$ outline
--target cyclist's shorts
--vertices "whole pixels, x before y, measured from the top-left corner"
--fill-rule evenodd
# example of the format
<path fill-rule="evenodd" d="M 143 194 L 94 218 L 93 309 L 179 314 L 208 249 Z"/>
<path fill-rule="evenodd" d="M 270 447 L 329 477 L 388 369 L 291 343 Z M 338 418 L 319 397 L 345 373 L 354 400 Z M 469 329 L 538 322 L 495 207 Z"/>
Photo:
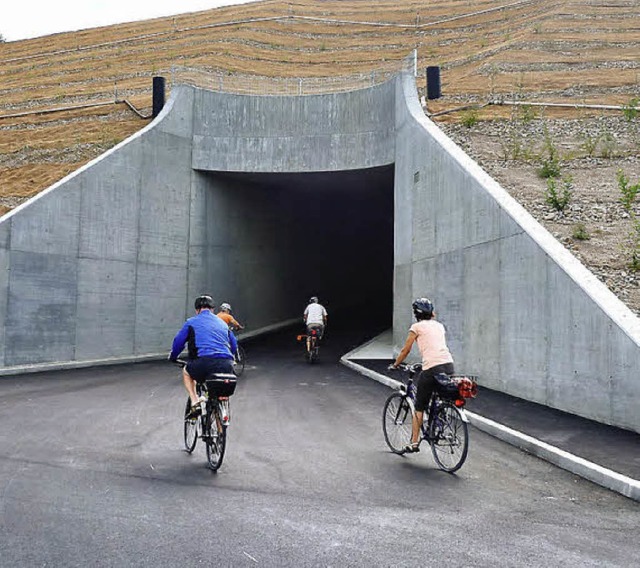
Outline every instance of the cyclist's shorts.
<path fill-rule="evenodd" d="M 202 382 L 211 377 L 212 374 L 219 373 L 229 373 L 234 374 L 233 361 L 230 359 L 207 357 L 202 357 L 190 360 L 185 367 L 190 377 L 198 382 Z"/>
<path fill-rule="evenodd" d="M 435 374 L 444 373 L 450 375 L 454 374 L 454 368 L 453 363 L 444 363 L 446 364 L 437 365 L 421 372 L 418 378 L 417 385 L 417 391 L 415 405 L 416 411 L 425 411 L 429 403 L 432 394 L 436 386 L 436 382 L 434 378 Z"/>

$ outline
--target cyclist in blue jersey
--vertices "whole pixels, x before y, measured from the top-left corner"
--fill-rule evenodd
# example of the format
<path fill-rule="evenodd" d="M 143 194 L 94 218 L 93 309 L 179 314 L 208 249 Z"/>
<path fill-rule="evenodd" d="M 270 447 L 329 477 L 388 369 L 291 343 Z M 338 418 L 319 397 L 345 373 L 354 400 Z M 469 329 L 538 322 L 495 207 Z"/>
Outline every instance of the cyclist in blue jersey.
<path fill-rule="evenodd" d="M 187 343 L 188 349 L 188 363 L 183 369 L 183 382 L 192 403 L 192 409 L 195 414 L 200 407 L 200 401 L 196 392 L 196 382 L 203 382 L 214 373 L 234 373 L 233 366 L 234 355 L 237 350 L 237 340 L 226 324 L 213 311 L 215 307 L 213 299 L 207 295 L 201 295 L 196 299 L 194 304 L 196 315 L 188 319 L 174 338 L 171 352 L 168 359 L 175 362 Z"/>

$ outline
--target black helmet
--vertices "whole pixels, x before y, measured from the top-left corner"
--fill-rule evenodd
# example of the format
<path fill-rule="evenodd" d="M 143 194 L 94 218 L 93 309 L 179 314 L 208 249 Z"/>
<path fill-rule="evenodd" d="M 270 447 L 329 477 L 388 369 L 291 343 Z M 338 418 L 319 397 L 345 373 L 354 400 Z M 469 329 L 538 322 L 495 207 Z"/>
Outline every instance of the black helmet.
<path fill-rule="evenodd" d="M 210 309 L 214 309 L 215 305 L 213 300 L 211 296 L 207 295 L 202 295 L 197 297 L 194 304 L 195 310 L 200 310 L 206 308 Z"/>
<path fill-rule="evenodd" d="M 417 299 L 412 303 L 412 307 L 414 315 L 417 319 L 429 319 L 433 316 L 434 304 L 427 298 L 423 297 Z"/>
<path fill-rule="evenodd" d="M 310 298 L 310 303 L 318 303 L 319 301 L 318 297 L 314 296 Z"/>

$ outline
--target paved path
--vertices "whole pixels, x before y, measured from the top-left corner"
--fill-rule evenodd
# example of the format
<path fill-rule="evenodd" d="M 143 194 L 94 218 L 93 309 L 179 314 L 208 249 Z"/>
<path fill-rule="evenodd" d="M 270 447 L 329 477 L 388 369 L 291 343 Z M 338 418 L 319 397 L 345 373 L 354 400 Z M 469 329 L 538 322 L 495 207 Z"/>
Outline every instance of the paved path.
<path fill-rule="evenodd" d="M 472 428 L 470 458 L 457 476 L 440 472 L 427 452 L 404 458 L 388 453 L 381 431 L 381 409 L 390 389 L 339 364 L 339 357 L 363 341 L 362 333 L 330 329 L 317 366 L 306 365 L 292 331 L 246 344 L 250 365 L 233 400 L 229 452 L 218 475 L 208 471 L 202 445 L 190 456 L 182 450 L 181 415 L 185 397 L 176 366 L 159 363 L 0 378 L 0 566 L 296 566 L 428 566 L 442 563 L 455 566 L 606 566 L 627 567 L 637 552 L 638 503 L 571 474 Z"/>

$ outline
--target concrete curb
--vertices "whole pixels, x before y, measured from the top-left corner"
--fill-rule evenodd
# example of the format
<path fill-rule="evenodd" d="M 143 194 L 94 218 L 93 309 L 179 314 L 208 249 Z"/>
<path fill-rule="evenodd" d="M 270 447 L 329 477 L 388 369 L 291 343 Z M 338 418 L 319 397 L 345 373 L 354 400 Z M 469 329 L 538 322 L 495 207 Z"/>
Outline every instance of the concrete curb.
<path fill-rule="evenodd" d="M 0 368 L 0 377 L 35 373 L 77 369 L 138 363 L 160 361 L 166 361 L 170 350 L 170 346 L 168 346 L 166 351 L 161 353 L 153 353 L 147 354 L 79 361 L 66 361 L 23 365 Z M 244 332 L 237 335 L 239 341 L 259 336 L 273 332 L 293 325 L 301 320 L 301 318 L 291 318 L 275 324 L 270 325 L 247 332 Z"/>
<path fill-rule="evenodd" d="M 468 416 L 473 426 L 486 433 L 579 476 L 608 489 L 614 491 L 634 500 L 640 501 L 640 481 L 628 477 L 593 463 L 532 437 L 474 413 L 467 411 Z M 340 362 L 349 368 L 357 372 L 392 388 L 398 389 L 401 383 L 347 359 L 349 353 L 341 358 Z"/>

